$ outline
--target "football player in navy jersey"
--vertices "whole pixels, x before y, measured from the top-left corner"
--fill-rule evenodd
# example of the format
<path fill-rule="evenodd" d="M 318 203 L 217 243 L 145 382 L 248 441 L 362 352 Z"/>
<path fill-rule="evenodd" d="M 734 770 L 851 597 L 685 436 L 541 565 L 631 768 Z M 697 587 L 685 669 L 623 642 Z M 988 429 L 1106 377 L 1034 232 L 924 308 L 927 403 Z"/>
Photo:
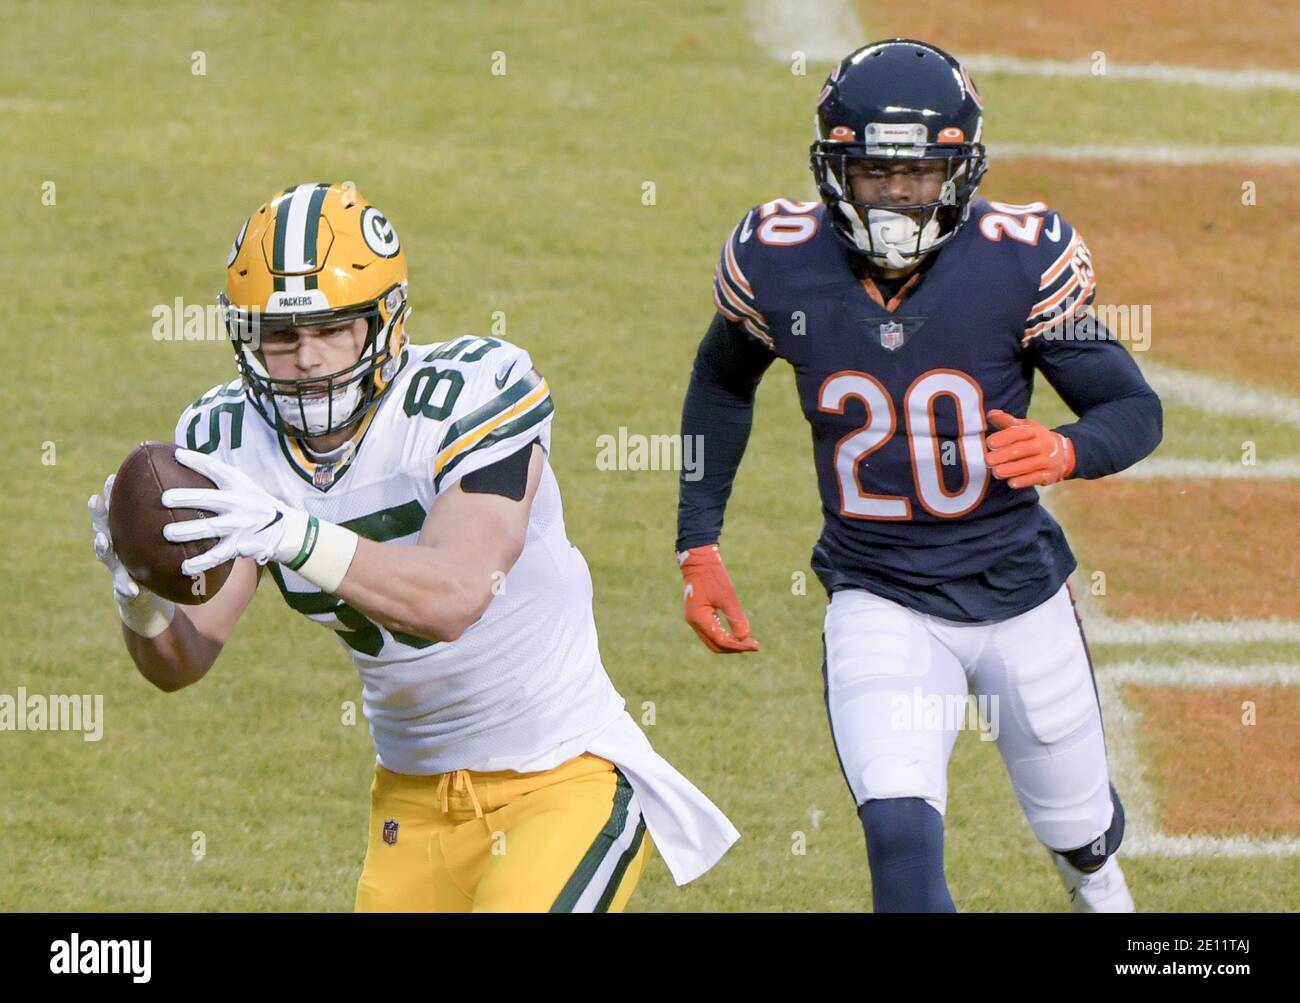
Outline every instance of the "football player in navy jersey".
<path fill-rule="evenodd" d="M 1077 564 L 1060 527 L 1042 506 L 1035 488 L 1071 477 L 1096 478 L 1117 472 L 1149 454 L 1161 440 L 1162 406 L 1126 350 L 1094 317 L 1095 280 L 1088 248 L 1071 224 L 1043 203 L 994 204 L 974 197 L 986 169 L 981 97 L 958 60 L 927 43 L 898 39 L 867 45 L 835 67 L 819 97 L 811 159 L 821 203 L 774 199 L 747 212 L 724 244 L 714 281 L 715 317 L 697 353 L 683 412 L 682 434 L 706 437 L 704 476 L 680 482 L 677 552 L 686 585 L 685 618 L 715 653 L 758 650 L 718 549 L 726 502 L 750 432 L 756 386 L 777 357 L 791 364 L 811 435 L 825 523 L 811 561 L 830 598 L 823 634 L 826 701 L 834 745 L 864 826 L 876 911 L 952 911 L 942 865 L 947 766 L 960 721 L 920 724 L 908 702 L 953 707 L 972 694 L 997 703 L 997 745 L 1034 834 L 1051 852 L 1076 912 L 1131 911 L 1134 906 L 1115 856 L 1123 834 L 1123 808 L 1109 778 L 1097 689 L 1067 579 Z M 1051 430 L 1027 417 L 1035 370 L 1059 393 L 1078 419 Z"/>

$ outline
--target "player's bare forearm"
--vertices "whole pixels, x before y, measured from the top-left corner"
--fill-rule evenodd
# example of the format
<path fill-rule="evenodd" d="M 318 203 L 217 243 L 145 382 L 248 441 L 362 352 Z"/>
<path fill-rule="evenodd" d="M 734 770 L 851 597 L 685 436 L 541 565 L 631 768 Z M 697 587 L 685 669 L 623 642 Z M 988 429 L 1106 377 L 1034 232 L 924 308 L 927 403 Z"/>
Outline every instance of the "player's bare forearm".
<path fill-rule="evenodd" d="M 151 638 L 144 637 L 123 624 L 122 629 L 125 645 L 141 675 L 164 692 L 173 692 L 199 681 L 214 664 L 239 617 L 250 603 L 260 579 L 261 570 L 250 561 L 238 559 L 222 589 L 205 604 L 191 607 L 176 607 L 166 630 Z"/>
<path fill-rule="evenodd" d="M 470 567 L 459 561 L 455 553 L 416 544 L 384 544 L 360 540 L 353 561 L 336 595 L 363 614 L 389 628 L 432 640 L 451 641 L 459 637 L 486 609 L 493 596 L 492 584 L 505 576 L 500 564 L 513 564 L 514 557 L 503 554 L 493 568 L 477 561 Z"/>
<path fill-rule="evenodd" d="M 523 498 L 518 500 L 496 494 L 466 493 L 459 484 L 438 498 L 428 514 L 417 544 L 394 544 L 360 540 L 343 581 L 334 594 L 365 615 L 390 628 L 432 640 L 453 641 L 485 613 L 523 549 L 527 531 L 529 510 L 543 470 L 544 452 L 535 445 L 529 467 L 527 487 Z"/>
<path fill-rule="evenodd" d="M 221 647 L 220 643 L 215 645 L 199 634 L 183 611 L 177 610 L 168 628 L 156 637 L 148 638 L 139 635 L 123 624 L 121 628 L 126 647 L 141 675 L 151 683 L 165 692 L 173 692 L 196 682 L 203 677 L 214 662 Z"/>

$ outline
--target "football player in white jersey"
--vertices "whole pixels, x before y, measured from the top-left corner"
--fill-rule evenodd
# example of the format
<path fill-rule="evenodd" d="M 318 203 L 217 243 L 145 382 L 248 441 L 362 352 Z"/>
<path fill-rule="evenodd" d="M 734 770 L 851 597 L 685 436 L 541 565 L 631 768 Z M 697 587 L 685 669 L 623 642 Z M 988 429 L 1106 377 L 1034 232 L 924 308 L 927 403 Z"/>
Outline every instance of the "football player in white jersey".
<path fill-rule="evenodd" d="M 407 270 L 400 242 L 387 218 L 348 187 L 306 183 L 286 189 L 251 214 L 232 245 L 222 306 L 235 346 L 239 378 L 209 390 L 182 413 L 176 429 L 177 459 L 214 481 L 216 489 L 169 489 L 163 504 L 213 513 L 165 528 L 170 541 L 214 540 L 212 548 L 182 566 L 195 576 L 234 558 L 235 566 L 219 592 L 204 604 L 179 608 L 131 580 L 114 554 L 106 525 L 113 478 L 90 503 L 97 556 L 112 572 L 127 648 L 144 677 L 168 692 L 196 682 L 210 669 L 267 569 L 291 608 L 334 631 L 356 666 L 377 755 L 367 853 L 355 900 L 360 911 L 618 911 L 626 904 L 654 842 L 679 885 L 711 867 L 739 835 L 720 810 L 656 753 L 627 713 L 599 658 L 587 563 L 566 537 L 558 485 L 548 463 L 553 404 L 546 384 L 523 349 L 496 338 L 467 337 L 423 347 L 407 344 Z"/>

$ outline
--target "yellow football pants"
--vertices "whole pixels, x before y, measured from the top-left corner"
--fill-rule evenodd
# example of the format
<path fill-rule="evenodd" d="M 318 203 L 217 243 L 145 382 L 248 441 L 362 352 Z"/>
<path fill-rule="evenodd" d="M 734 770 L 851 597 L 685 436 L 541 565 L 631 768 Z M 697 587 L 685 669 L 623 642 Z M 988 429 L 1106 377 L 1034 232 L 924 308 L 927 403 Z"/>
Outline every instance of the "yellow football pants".
<path fill-rule="evenodd" d="M 519 912 L 622 911 L 635 887 L 652 846 L 629 783 L 610 761 L 585 753 L 548 771 L 534 773 L 457 771 L 428 777 L 399 774 L 377 765 L 372 789 L 368 848 L 355 902 L 357 912 Z"/>

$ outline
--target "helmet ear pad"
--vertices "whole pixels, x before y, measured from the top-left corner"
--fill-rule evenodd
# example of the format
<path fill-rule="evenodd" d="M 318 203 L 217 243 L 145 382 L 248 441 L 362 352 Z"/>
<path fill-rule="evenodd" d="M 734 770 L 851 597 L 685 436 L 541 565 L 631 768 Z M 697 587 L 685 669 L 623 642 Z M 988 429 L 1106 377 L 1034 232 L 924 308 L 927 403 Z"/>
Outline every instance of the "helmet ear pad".
<path fill-rule="evenodd" d="M 406 295 L 406 287 L 404 283 L 386 293 L 379 315 L 374 322 L 375 330 L 372 334 L 376 347 L 383 340 L 386 353 L 385 362 L 374 372 L 373 379 L 377 396 L 386 391 L 396 373 L 401 355 L 407 344 L 405 325 L 411 311 Z"/>

